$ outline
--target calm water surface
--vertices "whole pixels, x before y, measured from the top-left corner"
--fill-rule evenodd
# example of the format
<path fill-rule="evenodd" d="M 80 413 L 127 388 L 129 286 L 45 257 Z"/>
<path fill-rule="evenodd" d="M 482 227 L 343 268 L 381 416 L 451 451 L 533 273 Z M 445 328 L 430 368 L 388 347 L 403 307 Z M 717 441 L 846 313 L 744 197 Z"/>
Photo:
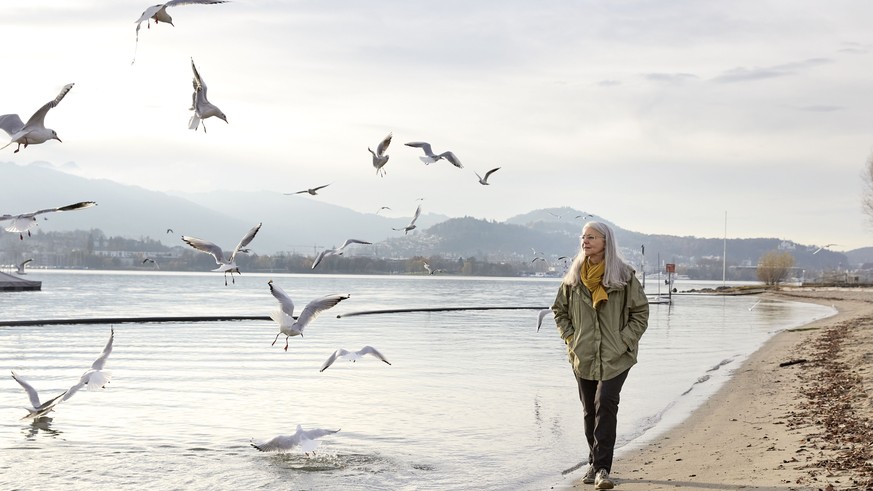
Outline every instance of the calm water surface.
<path fill-rule="evenodd" d="M 30 271 L 26 278 L 43 281 L 42 292 L 0 292 L 0 320 L 158 316 L 269 315 L 277 306 L 266 285 L 270 278 L 292 296 L 299 311 L 309 300 L 330 293 L 350 293 L 351 298 L 323 314 L 283 352 L 284 336 L 271 347 L 278 328 L 270 321 L 115 323 L 115 346 L 107 364 L 114 378 L 104 391 L 81 391 L 40 422 L 21 420 L 28 398 L 9 375 L 0 377 L 0 488 L 5 489 L 233 489 L 546 489 L 569 478 L 561 475 L 586 457 L 581 408 L 563 345 L 549 316 L 536 333 L 536 310 L 487 310 L 340 316 L 361 311 L 417 307 L 550 307 L 559 279 L 288 275 L 245 274 L 226 287 L 219 273 L 134 273 Z M 797 302 L 765 301 L 750 309 L 758 298 L 681 295 L 671 305 L 652 304 L 649 328 L 641 342 L 640 361 L 632 370 L 622 395 L 618 444 L 649 440 L 681 420 L 715 390 L 743 360 L 775 332 L 833 314 L 832 309 Z M 99 354 L 109 337 L 110 325 L 96 324 L 0 328 L 0 361 L 36 387 L 45 400 L 73 385 Z M 317 455 L 259 453 L 249 441 L 293 433 L 297 424 L 342 430 L 323 439 Z M 368 357 L 355 363 L 340 361 L 321 374 L 320 365 L 337 348 L 357 349 L 368 344 L 377 347 L 393 365 Z M 613 474 L 621 477 L 620 453 Z M 680 290 L 708 285 L 676 284 Z"/>

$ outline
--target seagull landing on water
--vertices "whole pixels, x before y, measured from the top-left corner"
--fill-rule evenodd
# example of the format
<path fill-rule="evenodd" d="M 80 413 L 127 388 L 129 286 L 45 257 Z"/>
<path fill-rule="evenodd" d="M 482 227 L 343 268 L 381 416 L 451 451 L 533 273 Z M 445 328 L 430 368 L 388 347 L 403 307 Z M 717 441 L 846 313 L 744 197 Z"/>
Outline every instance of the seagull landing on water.
<path fill-rule="evenodd" d="M 261 222 L 247 232 L 231 253 L 229 257 L 225 257 L 224 251 L 218 246 L 211 242 L 188 236 L 182 236 L 183 241 L 197 250 L 203 252 L 211 254 L 219 267 L 211 271 L 223 272 L 225 277 L 225 285 L 227 286 L 226 278 L 229 272 L 233 283 L 235 283 L 233 273 L 241 274 L 235 260 L 237 254 L 247 245 L 252 241 L 262 225 Z"/>
<path fill-rule="evenodd" d="M 376 170 L 377 174 L 384 177 L 385 171 L 383 168 L 389 159 L 389 156 L 384 153 L 392 140 L 392 133 L 389 133 L 379 144 L 375 152 L 368 147 L 368 151 L 372 154 L 372 163 Z"/>
<path fill-rule="evenodd" d="M 360 359 L 365 355 L 369 354 L 389 365 L 391 364 L 378 350 L 373 347 L 368 345 L 361 348 L 360 350 L 352 352 L 342 348 L 338 349 L 325 361 L 320 370 L 322 372 L 333 364 L 338 359 L 342 359 L 354 362 Z"/>
<path fill-rule="evenodd" d="M 490 175 L 500 169 L 500 167 L 498 167 L 490 170 L 485 173 L 484 177 L 479 175 L 479 174 L 474 171 L 474 173 L 479 179 L 479 183 L 483 185 L 487 185 L 491 184 L 487 181 Z"/>
<path fill-rule="evenodd" d="M 67 390 L 45 402 L 41 402 L 37 391 L 32 386 L 13 371 L 11 371 L 12 377 L 17 383 L 21 385 L 28 395 L 31 406 L 26 408 L 29 414 L 20 419 L 34 418 L 35 419 L 44 416 L 53 410 L 54 406 L 61 402 L 63 397 L 67 392 Z"/>
<path fill-rule="evenodd" d="M 0 222 L 11 220 L 11 224 L 6 226 L 4 229 L 10 232 L 18 232 L 21 240 L 23 240 L 23 232 L 27 232 L 27 236 L 31 236 L 30 229 L 39 225 L 36 216 L 40 214 L 55 212 L 60 212 L 77 210 L 91 207 L 97 204 L 92 201 L 86 201 L 60 207 L 44 209 L 33 212 L 16 215 L 7 215 L 9 214 L 0 215 Z"/>
<path fill-rule="evenodd" d="M 18 114 L 10 114 L 0 115 L 0 128 L 10 135 L 10 142 L 0 148 L 3 149 L 15 142 L 18 146 L 13 153 L 18 153 L 22 145 L 26 148 L 31 144 L 40 144 L 52 139 L 62 142 L 55 131 L 44 126 L 44 120 L 49 110 L 57 106 L 75 84 L 71 83 L 64 86 L 56 98 L 46 103 L 33 114 L 26 123 L 22 122 Z"/>
<path fill-rule="evenodd" d="M 349 294 L 342 295 L 338 294 L 327 295 L 309 302 L 295 321 L 293 316 L 294 306 L 292 299 L 270 279 L 268 283 L 271 293 L 279 303 L 279 309 L 269 316 L 279 325 L 279 332 L 271 345 L 275 344 L 281 334 L 287 335 L 284 350 L 287 351 L 289 337 L 298 335 L 302 337 L 304 328 L 318 317 L 321 312 L 333 307 L 343 300 L 350 298 Z"/>
<path fill-rule="evenodd" d="M 315 269 L 326 256 L 333 255 L 343 255 L 343 251 L 348 245 L 353 244 L 359 244 L 370 245 L 373 243 L 371 242 L 355 239 L 347 239 L 340 247 L 331 249 L 326 249 L 322 251 L 317 255 L 312 264 L 311 269 Z"/>
<path fill-rule="evenodd" d="M 201 4 L 201 5 L 225 3 L 228 0 L 171 0 L 165 3 L 159 4 L 148 7 L 135 22 L 137 24 L 136 29 L 136 41 L 134 57 L 131 64 L 135 63 L 136 51 L 136 46 L 138 46 L 138 36 L 142 22 L 146 22 L 149 29 L 150 27 L 150 20 L 154 20 L 156 25 L 161 22 L 174 26 L 172 18 L 167 12 L 167 7 L 186 5 Z"/>
<path fill-rule="evenodd" d="M 430 164 L 442 159 L 445 159 L 453 165 L 459 168 L 464 168 L 460 161 L 454 153 L 450 151 L 446 151 L 439 154 L 434 154 L 431 145 L 426 142 L 409 142 L 404 145 L 417 148 L 421 148 L 425 154 L 425 156 L 419 158 L 426 164 Z"/>
<path fill-rule="evenodd" d="M 30 258 L 20 263 L 17 267 L 16 274 L 21 275 L 22 275 L 26 274 L 25 269 L 26 265 L 34 260 Z"/>
<path fill-rule="evenodd" d="M 310 188 L 295 192 L 291 193 L 283 193 L 286 195 L 304 194 L 317 195 L 319 190 L 323 189 L 330 185 L 331 184 L 325 184 L 327 185 L 317 186 L 319 187 Z"/>
<path fill-rule="evenodd" d="M 114 338 L 114 328 L 111 328 L 110 336 L 101 354 L 92 364 L 90 369 L 85 372 L 80 378 L 79 382 L 66 391 L 62 400 L 65 401 L 83 387 L 87 386 L 89 390 L 95 390 L 99 388 L 105 388 L 105 385 L 109 383 L 111 379 L 111 372 L 104 369 L 105 364 L 112 351 Z"/>
<path fill-rule="evenodd" d="M 216 106 L 208 101 L 207 96 L 207 87 L 205 83 L 202 79 L 193 61 L 191 57 L 191 65 L 193 72 L 193 85 L 194 91 L 192 95 L 192 106 L 188 109 L 195 112 L 189 120 L 188 128 L 196 131 L 202 122 L 204 133 L 206 133 L 205 119 L 212 117 L 216 117 L 222 120 L 226 123 L 228 122 L 225 114 Z"/>
<path fill-rule="evenodd" d="M 303 430 L 301 425 L 298 424 L 295 433 L 291 435 L 280 435 L 268 440 L 257 442 L 252 442 L 251 446 L 262 452 L 284 452 L 300 446 L 305 454 L 313 453 L 320 443 L 317 439 L 332 434 L 339 432 L 340 430 L 331 430 L 318 428 L 310 430 Z"/>
<path fill-rule="evenodd" d="M 421 205 L 419 204 L 415 210 L 414 215 L 409 224 L 404 227 L 400 228 L 393 228 L 393 230 L 398 231 L 404 231 L 405 236 L 410 231 L 416 228 L 415 222 L 419 218 L 421 211 Z"/>

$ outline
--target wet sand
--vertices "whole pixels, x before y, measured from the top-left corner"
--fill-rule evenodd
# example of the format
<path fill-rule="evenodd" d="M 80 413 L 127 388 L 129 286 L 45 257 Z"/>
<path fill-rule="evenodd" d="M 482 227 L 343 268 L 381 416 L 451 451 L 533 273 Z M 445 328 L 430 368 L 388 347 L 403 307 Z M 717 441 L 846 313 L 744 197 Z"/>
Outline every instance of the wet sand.
<path fill-rule="evenodd" d="M 676 490 L 873 490 L 873 289 L 841 288 L 785 288 L 780 291 L 762 294 L 767 297 L 834 305 L 838 314 L 774 336 L 740 366 L 726 384 L 682 423 L 643 447 L 619 452 L 611 472 L 617 489 L 629 491 Z M 582 483 L 580 470 L 569 475 L 552 489 L 575 490 L 594 490 L 594 485 Z"/>

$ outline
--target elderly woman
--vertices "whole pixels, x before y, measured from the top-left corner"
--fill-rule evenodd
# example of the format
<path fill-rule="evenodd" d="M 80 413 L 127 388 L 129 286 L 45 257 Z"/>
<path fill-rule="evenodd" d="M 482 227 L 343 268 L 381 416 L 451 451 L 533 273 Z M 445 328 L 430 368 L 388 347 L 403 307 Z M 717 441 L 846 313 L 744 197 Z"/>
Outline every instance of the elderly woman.
<path fill-rule="evenodd" d="M 610 477 L 616 438 L 617 416 L 621 389 L 630 369 L 636 362 L 639 341 L 647 327 L 649 308 L 644 291 L 632 267 L 622 260 L 611 227 L 601 222 L 587 222 L 582 229 L 580 249 L 564 278 L 552 307 L 559 333 L 566 345 L 583 407 L 585 435 L 589 446 L 588 467 L 583 478 L 583 483 L 594 484 L 596 489 L 611 489 L 615 486 Z"/>

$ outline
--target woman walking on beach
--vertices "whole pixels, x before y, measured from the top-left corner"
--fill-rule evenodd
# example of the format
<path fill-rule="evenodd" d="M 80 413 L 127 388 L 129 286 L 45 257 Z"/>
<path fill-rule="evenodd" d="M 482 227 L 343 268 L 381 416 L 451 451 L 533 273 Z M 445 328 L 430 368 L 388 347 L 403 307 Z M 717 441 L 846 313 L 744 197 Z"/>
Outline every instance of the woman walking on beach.
<path fill-rule="evenodd" d="M 589 448 L 588 467 L 581 482 L 595 485 L 595 489 L 611 489 L 615 486 L 609 476 L 611 470 L 616 439 L 617 417 L 621 389 L 630 369 L 637 361 L 637 350 L 639 341 L 647 327 L 649 308 L 644 291 L 631 266 L 622 260 L 611 227 L 601 222 L 589 222 L 584 225 L 580 239 L 580 248 L 562 282 L 552 308 L 559 333 L 567 346 L 570 361 L 577 383 L 584 416 L 584 429 Z"/>

